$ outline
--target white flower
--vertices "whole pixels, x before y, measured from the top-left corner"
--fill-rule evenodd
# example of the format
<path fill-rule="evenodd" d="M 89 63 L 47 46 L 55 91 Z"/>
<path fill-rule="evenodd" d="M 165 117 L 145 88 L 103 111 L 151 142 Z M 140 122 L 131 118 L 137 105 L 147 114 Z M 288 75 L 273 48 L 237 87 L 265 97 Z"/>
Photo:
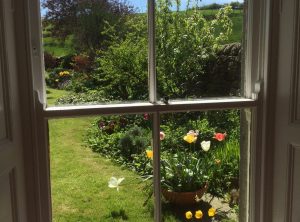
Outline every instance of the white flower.
<path fill-rule="evenodd" d="M 202 141 L 201 144 L 201 148 L 206 152 L 210 149 L 211 143 L 211 141 Z"/>
<path fill-rule="evenodd" d="M 111 177 L 108 183 L 108 187 L 113 188 L 117 188 L 117 191 L 119 191 L 119 186 L 121 182 L 126 178 L 122 177 L 118 179 L 115 177 Z"/>

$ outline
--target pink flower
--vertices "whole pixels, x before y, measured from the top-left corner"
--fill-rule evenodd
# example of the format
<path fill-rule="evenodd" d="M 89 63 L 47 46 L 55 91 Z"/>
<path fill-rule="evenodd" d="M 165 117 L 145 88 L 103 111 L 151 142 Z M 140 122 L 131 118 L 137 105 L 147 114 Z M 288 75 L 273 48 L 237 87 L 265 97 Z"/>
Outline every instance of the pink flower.
<path fill-rule="evenodd" d="M 149 120 L 149 114 L 147 113 L 145 113 L 143 117 L 144 117 L 144 120 Z"/>
<path fill-rule="evenodd" d="M 165 136 L 165 133 L 161 131 L 160 134 L 160 140 L 164 140 Z"/>
<path fill-rule="evenodd" d="M 222 141 L 226 139 L 224 138 L 228 135 L 225 133 L 221 134 L 223 133 L 215 133 L 213 138 L 219 141 Z"/>

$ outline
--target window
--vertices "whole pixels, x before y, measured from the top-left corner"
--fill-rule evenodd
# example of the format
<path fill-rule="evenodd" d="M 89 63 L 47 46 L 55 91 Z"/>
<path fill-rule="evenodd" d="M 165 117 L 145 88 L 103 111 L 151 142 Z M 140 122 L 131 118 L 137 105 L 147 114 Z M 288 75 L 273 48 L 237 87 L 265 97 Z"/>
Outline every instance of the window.
<path fill-rule="evenodd" d="M 163 82 L 174 77 L 174 73 L 170 73 L 169 78 L 161 76 L 167 69 L 163 69 L 157 70 L 157 62 L 165 63 L 168 56 L 155 53 L 165 51 L 157 49 L 164 46 L 163 38 L 157 38 L 157 32 L 163 37 L 165 29 L 158 30 L 158 22 L 164 22 L 164 19 L 157 21 L 155 15 L 161 13 L 162 16 L 167 15 L 166 11 L 156 11 L 155 0 L 148 0 L 148 83 L 148 101 L 142 98 L 140 102 L 133 102 L 136 98 L 131 100 L 127 97 L 118 101 L 120 103 L 105 103 L 105 101 L 94 105 L 83 104 L 78 106 L 66 106 L 46 107 L 46 99 L 42 99 L 40 106 L 36 108 L 40 115 L 40 128 L 42 132 L 46 132 L 47 128 L 47 121 L 51 119 L 69 117 L 77 117 L 98 115 L 137 114 L 151 114 L 152 118 L 152 136 L 153 160 L 153 184 L 154 194 L 163 194 L 161 181 L 162 175 L 161 173 L 165 170 L 162 165 L 160 133 L 162 124 L 160 120 L 162 115 L 171 115 L 182 112 L 207 112 L 215 110 L 241 110 L 242 140 L 241 141 L 241 157 L 242 161 L 240 175 L 243 179 L 241 185 L 241 192 L 240 221 L 249 221 L 249 200 L 250 184 L 249 180 L 250 148 L 250 128 L 252 111 L 256 109 L 257 105 L 256 98 L 250 98 L 253 92 L 254 84 L 251 79 L 255 79 L 251 74 L 248 67 L 250 62 L 248 48 L 246 52 L 246 69 L 243 79 L 242 86 L 233 92 L 228 91 L 224 94 L 216 91 L 212 93 L 191 95 L 186 91 L 174 91 L 174 87 L 170 83 L 163 86 Z M 36 46 L 33 47 L 33 57 L 38 65 L 34 65 L 34 70 L 35 88 L 38 93 L 38 98 L 45 98 L 45 94 L 44 77 L 37 74 L 44 68 L 38 64 L 43 64 L 40 52 L 42 47 L 40 37 L 34 40 Z M 161 195 L 154 195 L 154 221 L 161 221 L 163 213 L 161 203 Z M 46 160 L 44 164 L 44 174 L 39 178 L 48 184 L 44 186 L 44 194 L 46 198 L 50 200 L 49 185 L 49 172 L 48 168 L 45 164 L 49 164 Z M 39 17 L 38 10 L 39 6 L 38 2 L 34 1 L 30 3 L 32 14 L 31 23 L 33 27 L 40 27 L 39 22 L 33 19 Z M 43 151 L 39 154 L 41 159 L 48 159 L 48 155 L 46 143 L 47 138 L 46 134 L 40 132 L 42 136 L 39 142 Z M 201 83 L 194 85 L 185 85 L 182 89 L 192 89 L 197 92 L 194 88 L 202 86 Z M 41 30 L 40 29 L 33 31 L 33 37 L 41 36 Z M 172 45 L 174 55 L 181 49 Z M 45 209 L 49 209 L 50 202 L 44 203 Z M 190 68 L 189 64 L 182 64 L 183 69 Z M 173 17 L 172 11 L 167 7 L 163 10 L 168 10 Z M 247 37 L 251 37 L 252 33 L 248 30 Z M 248 16 L 253 16 L 254 12 L 250 11 Z M 175 40 L 175 44 L 185 44 Z M 179 66 L 179 58 L 174 65 Z M 162 4 L 163 1 L 157 1 L 157 5 Z M 44 212 L 44 215 L 51 215 L 51 213 Z M 184 78 L 190 78 L 194 76 L 184 76 Z M 179 79 L 175 86 L 183 80 Z M 203 60 L 207 55 L 203 53 Z M 212 97 L 214 96 L 228 96 L 226 97 Z M 222 11 L 221 16 L 226 12 Z M 183 70 L 176 70 L 180 73 Z M 225 24 L 227 19 L 224 17 Z M 38 32 L 40 35 L 34 35 Z M 222 38 L 221 34 L 218 38 Z M 165 48 L 166 52 L 170 52 Z"/>

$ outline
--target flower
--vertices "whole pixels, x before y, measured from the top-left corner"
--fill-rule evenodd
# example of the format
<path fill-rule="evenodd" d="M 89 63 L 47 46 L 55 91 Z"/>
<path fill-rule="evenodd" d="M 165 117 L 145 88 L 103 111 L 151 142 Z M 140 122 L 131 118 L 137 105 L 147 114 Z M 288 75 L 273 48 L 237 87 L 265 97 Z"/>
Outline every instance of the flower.
<path fill-rule="evenodd" d="M 214 217 L 216 213 L 216 209 L 212 208 L 211 207 L 208 211 L 208 216 L 210 217 Z"/>
<path fill-rule="evenodd" d="M 161 131 L 160 134 L 160 140 L 164 140 L 165 136 L 165 133 Z"/>
<path fill-rule="evenodd" d="M 203 216 L 203 214 L 201 210 L 199 210 L 195 212 L 195 218 L 197 219 L 201 219 Z"/>
<path fill-rule="evenodd" d="M 186 134 L 188 135 L 184 136 L 184 140 L 189 143 L 195 143 L 197 139 L 197 133 L 196 133 L 192 130 L 191 130 Z"/>
<path fill-rule="evenodd" d="M 59 72 L 59 74 L 60 77 L 66 76 L 69 76 L 71 74 L 67 71 L 63 71 Z"/>
<path fill-rule="evenodd" d="M 210 149 L 211 143 L 211 141 L 202 141 L 201 144 L 201 148 L 206 152 Z"/>
<path fill-rule="evenodd" d="M 186 219 L 192 219 L 193 215 L 191 211 L 187 211 L 185 214 Z"/>
<path fill-rule="evenodd" d="M 146 153 L 147 157 L 152 159 L 153 157 L 153 151 L 151 150 L 146 150 Z"/>
<path fill-rule="evenodd" d="M 149 114 L 147 113 L 146 112 L 143 116 L 144 120 L 149 120 Z"/>
<path fill-rule="evenodd" d="M 222 141 L 226 139 L 224 138 L 228 135 L 225 133 L 221 134 L 223 133 L 215 133 L 213 138 L 219 141 Z"/>
<path fill-rule="evenodd" d="M 119 179 L 115 177 L 111 177 L 108 183 L 108 186 L 111 188 L 117 188 L 117 191 L 119 191 L 119 187 L 121 183 L 125 178 L 123 177 L 119 178 Z"/>
<path fill-rule="evenodd" d="M 195 200 L 197 203 L 201 201 L 201 197 L 200 199 L 199 197 L 196 193 L 195 198 Z"/>

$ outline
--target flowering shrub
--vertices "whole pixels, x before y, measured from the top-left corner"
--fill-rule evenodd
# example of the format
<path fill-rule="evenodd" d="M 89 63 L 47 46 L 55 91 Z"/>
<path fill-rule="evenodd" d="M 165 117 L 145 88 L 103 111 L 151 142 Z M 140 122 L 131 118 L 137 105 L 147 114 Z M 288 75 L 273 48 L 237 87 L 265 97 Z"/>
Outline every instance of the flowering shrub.
<path fill-rule="evenodd" d="M 189 191 L 196 191 L 208 184 L 208 191 L 212 196 L 223 197 L 233 188 L 238 189 L 239 162 L 239 143 L 234 140 L 228 132 L 222 131 L 217 131 L 216 128 L 211 127 L 206 119 L 191 121 L 183 124 L 179 118 L 175 120 L 181 124 L 175 124 L 171 121 L 166 122 L 162 117 L 162 122 L 160 135 L 161 145 L 161 180 L 162 188 L 166 190 L 178 192 Z M 88 143 L 93 150 L 102 154 L 127 167 L 136 171 L 142 176 L 153 175 L 153 169 L 152 165 L 153 157 L 153 151 L 151 145 L 150 115 L 146 114 L 139 115 L 130 115 L 107 117 L 102 117 L 95 121 L 93 129 L 91 128 L 87 138 Z M 192 127 L 196 130 L 189 130 L 188 127 Z"/>
<path fill-rule="evenodd" d="M 49 87 L 54 88 L 59 88 L 61 89 L 66 87 L 66 86 L 69 82 L 72 76 L 72 74 L 70 71 L 59 68 L 55 68 L 57 69 L 53 69 L 49 74 L 48 78 L 46 78 L 46 82 Z"/>

